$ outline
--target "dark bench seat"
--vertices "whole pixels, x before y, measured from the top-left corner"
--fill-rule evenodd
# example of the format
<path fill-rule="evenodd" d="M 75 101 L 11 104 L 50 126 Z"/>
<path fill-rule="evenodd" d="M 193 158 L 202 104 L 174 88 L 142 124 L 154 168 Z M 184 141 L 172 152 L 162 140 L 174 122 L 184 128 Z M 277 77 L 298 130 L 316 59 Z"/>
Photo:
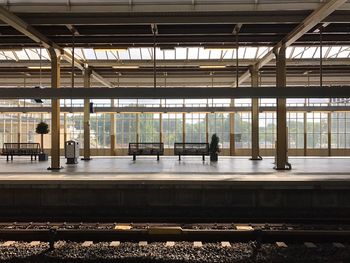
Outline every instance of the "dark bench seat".
<path fill-rule="evenodd" d="M 133 156 L 133 160 L 136 160 L 136 156 L 139 155 L 156 155 L 158 161 L 160 155 L 164 155 L 164 144 L 162 143 L 129 143 L 128 155 L 132 155 Z"/>
<path fill-rule="evenodd" d="M 209 144 L 207 143 L 175 143 L 174 146 L 174 155 L 178 155 L 179 156 L 179 160 L 181 160 L 181 155 L 201 155 L 204 162 L 206 154 L 207 155 L 209 155 Z"/>
<path fill-rule="evenodd" d="M 3 146 L 2 155 L 6 155 L 7 157 L 7 161 L 9 161 L 10 156 L 12 161 L 13 160 L 13 156 L 31 156 L 31 160 L 33 160 L 33 156 L 34 157 L 36 161 L 37 157 L 40 153 L 40 144 L 38 143 L 4 143 Z"/>

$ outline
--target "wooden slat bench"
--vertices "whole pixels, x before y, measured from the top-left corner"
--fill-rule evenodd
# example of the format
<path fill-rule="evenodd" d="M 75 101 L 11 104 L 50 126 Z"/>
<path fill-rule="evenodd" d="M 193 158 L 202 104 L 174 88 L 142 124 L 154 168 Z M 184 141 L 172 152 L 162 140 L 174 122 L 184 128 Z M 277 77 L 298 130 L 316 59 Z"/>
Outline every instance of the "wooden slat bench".
<path fill-rule="evenodd" d="M 160 155 L 164 155 L 164 144 L 162 143 L 129 143 L 128 155 L 132 155 L 134 161 L 136 160 L 136 156 L 139 155 L 156 155 L 158 161 Z"/>
<path fill-rule="evenodd" d="M 206 154 L 207 155 L 209 155 L 209 144 L 207 143 L 175 143 L 174 146 L 174 155 L 178 155 L 179 156 L 179 160 L 181 160 L 181 155 L 201 155 L 204 162 Z"/>
<path fill-rule="evenodd" d="M 37 157 L 40 153 L 40 144 L 38 143 L 4 143 L 3 146 L 2 155 L 6 155 L 7 157 L 7 161 L 9 161 L 10 156 L 12 161 L 13 160 L 13 156 L 31 156 L 31 160 L 33 160 L 33 156 L 37 161 Z"/>

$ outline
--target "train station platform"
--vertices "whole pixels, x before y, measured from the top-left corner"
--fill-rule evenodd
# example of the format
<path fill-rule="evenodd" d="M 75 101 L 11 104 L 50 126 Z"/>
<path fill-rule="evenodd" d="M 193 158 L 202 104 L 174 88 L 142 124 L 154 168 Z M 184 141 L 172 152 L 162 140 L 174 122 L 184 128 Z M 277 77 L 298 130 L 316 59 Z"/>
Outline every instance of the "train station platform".
<path fill-rule="evenodd" d="M 251 161 L 244 157 L 221 157 L 218 163 L 202 162 L 201 157 L 186 157 L 180 162 L 177 158 L 163 156 L 158 163 L 155 157 L 141 157 L 134 161 L 129 157 L 94 158 L 90 161 L 81 161 L 76 165 L 66 165 L 62 158 L 63 170 L 53 172 L 46 169 L 50 162 L 31 162 L 29 158 L 16 158 L 12 163 L 0 158 L 0 220 L 39 220 L 76 220 L 80 221 L 93 220 L 101 221 L 105 220 L 148 221 L 220 220 L 221 218 L 227 221 L 240 220 L 254 221 L 274 218 L 284 221 L 295 218 L 350 220 L 350 158 L 333 157 L 289 158 L 294 170 L 288 171 L 277 171 L 273 169 L 273 158 L 265 158 L 261 161 Z"/>
<path fill-rule="evenodd" d="M 265 158 L 261 161 L 251 161 L 246 157 L 220 157 L 218 163 L 211 163 L 208 156 L 204 162 L 198 157 L 182 157 L 182 161 L 178 161 L 177 157 L 162 156 L 159 162 L 153 157 L 139 157 L 135 162 L 128 156 L 123 157 L 94 157 L 89 161 L 79 161 L 79 164 L 71 165 L 65 164 L 65 159 L 60 160 L 63 167 L 60 171 L 47 171 L 47 167 L 51 164 L 47 162 L 30 161 L 29 157 L 15 157 L 14 161 L 6 162 L 6 158 L 0 158 L 0 182 L 9 181 L 26 181 L 30 180 L 43 181 L 49 180 L 57 181 L 68 180 L 101 181 L 106 180 L 131 181 L 135 180 L 152 181 L 238 181 L 321 181 L 350 180 L 350 157 L 294 157 L 289 160 L 293 168 L 291 171 L 277 171 L 273 169 L 274 163 L 274 159 L 270 157 Z"/>

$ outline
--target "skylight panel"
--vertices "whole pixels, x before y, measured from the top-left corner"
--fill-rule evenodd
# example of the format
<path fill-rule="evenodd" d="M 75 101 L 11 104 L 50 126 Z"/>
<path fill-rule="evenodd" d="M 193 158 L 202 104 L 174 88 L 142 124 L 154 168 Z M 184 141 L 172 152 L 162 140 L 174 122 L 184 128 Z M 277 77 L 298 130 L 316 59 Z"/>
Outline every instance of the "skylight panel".
<path fill-rule="evenodd" d="M 193 60 L 198 59 L 198 55 L 199 49 L 198 47 L 189 47 L 188 50 L 188 59 Z"/>
<path fill-rule="evenodd" d="M 31 49 L 27 49 L 25 50 L 31 61 L 32 60 L 40 60 L 40 58 L 38 54 L 38 53 L 35 52 L 35 51 Z"/>
<path fill-rule="evenodd" d="M 84 48 L 84 54 L 86 59 L 89 60 L 96 60 L 96 56 L 94 50 L 90 48 L 86 48 L 85 50 Z"/>
<path fill-rule="evenodd" d="M 76 57 L 81 60 L 85 60 L 85 58 L 83 52 L 81 48 L 75 48 L 74 53 L 75 53 L 75 57 Z"/>
<path fill-rule="evenodd" d="M 15 51 L 15 52 L 17 56 L 20 60 L 29 60 L 29 58 L 27 54 L 24 50 L 19 50 L 21 51 Z"/>
<path fill-rule="evenodd" d="M 209 59 L 209 55 L 210 51 L 211 50 L 205 49 L 201 47 L 200 49 L 199 47 L 199 59 Z"/>
<path fill-rule="evenodd" d="M 140 48 L 129 48 L 130 58 L 132 60 L 141 60 L 141 52 Z"/>
<path fill-rule="evenodd" d="M 234 51 L 235 50 L 224 50 L 223 53 L 223 59 L 233 59 Z"/>
<path fill-rule="evenodd" d="M 350 54 L 350 48 L 349 46 L 345 46 L 344 48 L 343 46 L 337 57 L 338 58 L 348 58 Z"/>
<path fill-rule="evenodd" d="M 299 58 L 299 60 L 302 56 L 304 51 L 305 51 L 305 47 L 294 47 L 294 51 L 292 57 L 294 59 Z"/>
<path fill-rule="evenodd" d="M 338 46 L 334 46 L 332 47 L 331 47 L 327 57 L 330 58 L 336 58 L 338 54 L 341 49 L 342 48 Z M 324 57 L 326 55 L 325 53 Z"/>
<path fill-rule="evenodd" d="M 4 51 L 4 55 L 9 59 L 11 59 L 17 61 L 17 59 L 12 51 Z"/>
<path fill-rule="evenodd" d="M 186 58 L 187 53 L 187 49 L 185 48 L 180 47 L 175 49 L 176 53 L 176 59 L 185 60 Z"/>
<path fill-rule="evenodd" d="M 99 59 L 106 60 L 107 58 L 107 56 L 106 51 L 102 50 L 95 50 L 96 58 Z"/>
<path fill-rule="evenodd" d="M 255 59 L 257 54 L 257 48 L 255 47 L 247 47 L 246 49 L 244 58 L 247 59 Z"/>
<path fill-rule="evenodd" d="M 303 59 L 309 59 L 313 58 L 314 55 L 317 49 L 317 47 L 306 47 L 306 48 L 302 56 Z"/>
<path fill-rule="evenodd" d="M 238 50 L 238 58 L 240 59 L 244 59 L 246 48 L 244 47 L 240 47 Z"/>
<path fill-rule="evenodd" d="M 120 60 L 129 60 L 130 58 L 128 50 L 118 50 L 117 53 L 118 51 L 118 56 Z"/>
<path fill-rule="evenodd" d="M 145 60 L 151 60 L 151 56 L 150 49 L 148 48 L 141 48 L 142 59 Z"/>
<path fill-rule="evenodd" d="M 259 47 L 257 52 L 257 56 L 255 57 L 260 58 L 264 57 L 269 50 L 269 48 L 267 47 Z M 288 51 L 288 48 L 287 49 Z"/>
<path fill-rule="evenodd" d="M 210 52 L 210 59 L 221 59 L 221 54 L 222 50 L 218 49 L 211 49 Z"/>
<path fill-rule="evenodd" d="M 292 46 L 286 48 L 286 57 L 287 59 L 291 59 L 291 56 L 293 52 L 294 48 L 295 47 L 290 47 Z"/>
<path fill-rule="evenodd" d="M 165 54 L 164 50 L 159 49 L 161 48 L 156 48 L 156 59 L 159 60 L 163 60 L 165 55 Z M 152 50 L 152 58 L 153 56 L 153 48 Z"/>
<path fill-rule="evenodd" d="M 174 60 L 175 58 L 175 50 L 164 50 L 164 55 L 166 60 Z"/>

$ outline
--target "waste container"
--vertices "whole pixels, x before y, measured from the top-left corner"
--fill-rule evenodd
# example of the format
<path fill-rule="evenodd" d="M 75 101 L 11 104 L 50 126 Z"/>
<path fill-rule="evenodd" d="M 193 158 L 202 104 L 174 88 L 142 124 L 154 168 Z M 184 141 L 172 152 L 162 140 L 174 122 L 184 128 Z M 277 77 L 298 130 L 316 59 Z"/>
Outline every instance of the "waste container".
<path fill-rule="evenodd" d="M 80 149 L 79 143 L 78 141 L 70 140 L 65 142 L 65 158 L 67 158 L 67 164 L 76 164 L 78 163 L 79 153 L 79 147 Z"/>

